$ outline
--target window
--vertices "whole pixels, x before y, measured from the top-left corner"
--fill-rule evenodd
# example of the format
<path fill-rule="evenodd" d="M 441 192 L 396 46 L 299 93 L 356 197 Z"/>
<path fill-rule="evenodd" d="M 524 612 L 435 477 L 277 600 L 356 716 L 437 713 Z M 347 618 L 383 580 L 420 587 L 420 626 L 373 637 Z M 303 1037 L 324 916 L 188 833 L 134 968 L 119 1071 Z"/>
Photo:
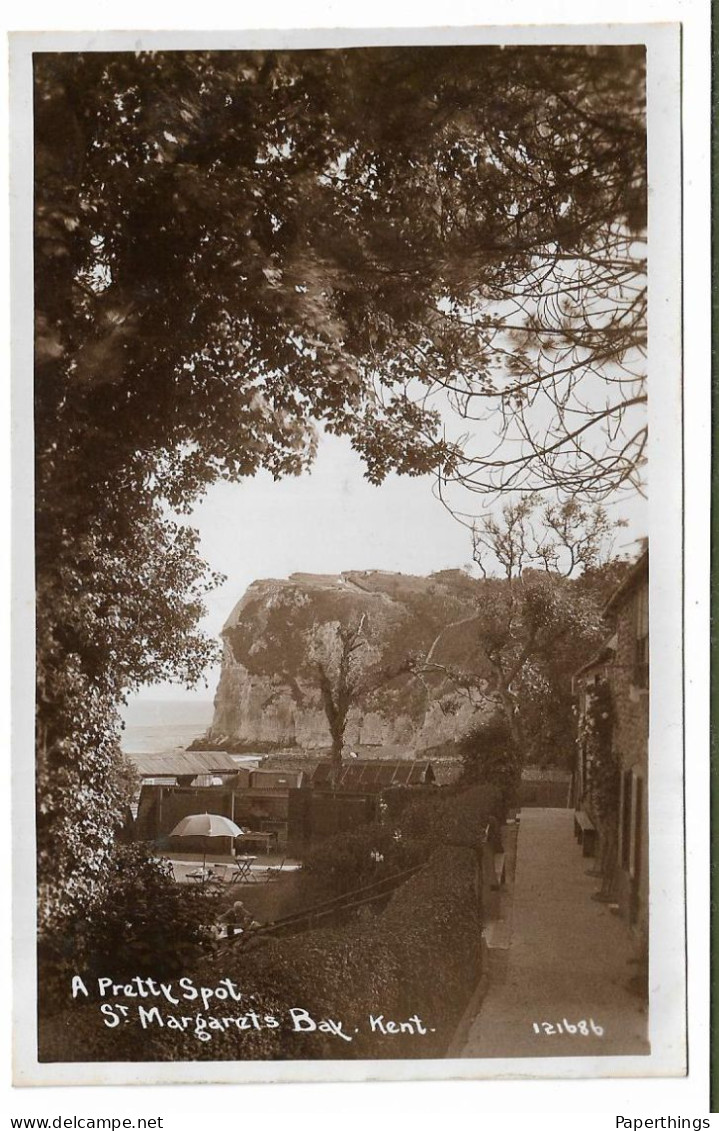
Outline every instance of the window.
<path fill-rule="evenodd" d="M 638 881 L 642 871 L 642 854 L 641 850 L 643 805 L 643 779 L 637 775 L 634 779 L 634 794 L 631 862 L 630 873 L 633 878 Z"/>
<path fill-rule="evenodd" d="M 621 820 L 620 824 L 621 840 L 621 866 L 625 871 L 629 871 L 630 865 L 630 857 L 632 814 L 632 782 L 633 776 L 631 770 L 625 771 L 622 777 L 621 800 Z"/>
<path fill-rule="evenodd" d="M 642 837 L 644 794 L 644 781 L 637 769 L 623 772 L 621 787 L 620 830 L 620 854 L 621 866 L 634 879 L 638 879 L 643 865 L 641 841 Z"/>

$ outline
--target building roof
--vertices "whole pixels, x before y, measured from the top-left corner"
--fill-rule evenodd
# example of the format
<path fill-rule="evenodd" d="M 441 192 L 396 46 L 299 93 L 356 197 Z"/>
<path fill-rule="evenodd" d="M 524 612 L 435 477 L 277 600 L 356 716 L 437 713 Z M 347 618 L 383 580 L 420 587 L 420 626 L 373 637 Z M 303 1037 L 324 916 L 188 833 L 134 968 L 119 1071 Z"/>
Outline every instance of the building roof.
<path fill-rule="evenodd" d="M 621 583 L 614 591 L 605 606 L 603 612 L 605 616 L 609 613 L 615 611 L 631 595 L 634 590 L 648 575 L 649 550 L 646 546 Z M 598 651 L 587 661 L 573 673 L 573 679 L 582 675 L 594 668 L 612 661 L 616 651 L 617 639 L 616 633 L 610 637 L 606 639 Z"/>
<path fill-rule="evenodd" d="M 616 632 L 603 643 L 600 649 L 582 666 L 574 672 L 574 678 L 579 676 L 596 667 L 601 666 L 611 661 L 616 653 L 617 637 Z"/>
<path fill-rule="evenodd" d="M 181 750 L 159 753 L 127 753 L 125 756 L 136 768 L 141 777 L 163 777 L 236 774 L 238 769 L 237 763 L 224 751 L 212 751 L 192 752 Z"/>
<path fill-rule="evenodd" d="M 618 607 L 648 575 L 649 561 L 649 550 L 647 546 L 643 551 L 638 559 L 631 568 L 622 582 L 610 597 L 604 609 L 605 615 Z"/>
<path fill-rule="evenodd" d="M 376 792 L 389 786 L 402 785 L 417 785 L 435 782 L 435 777 L 430 761 L 398 760 L 372 760 L 343 763 L 335 784 L 336 788 L 361 792 Z M 312 773 L 312 786 L 331 785 L 332 765 L 328 760 L 320 763 Z"/>

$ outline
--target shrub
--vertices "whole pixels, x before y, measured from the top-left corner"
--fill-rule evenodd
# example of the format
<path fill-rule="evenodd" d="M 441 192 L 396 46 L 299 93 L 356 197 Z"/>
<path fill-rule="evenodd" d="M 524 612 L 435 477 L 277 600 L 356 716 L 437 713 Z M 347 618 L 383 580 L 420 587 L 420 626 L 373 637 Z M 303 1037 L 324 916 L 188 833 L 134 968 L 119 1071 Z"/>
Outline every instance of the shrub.
<path fill-rule="evenodd" d="M 117 980 L 132 976 L 170 978 L 191 969 L 208 949 L 208 931 L 217 916 L 217 897 L 207 889 L 180 886 L 174 881 L 169 863 L 149 857 L 145 845 L 117 845 L 114 849 L 106 886 L 93 915 L 64 932 L 47 932 L 39 946 L 39 962 L 44 1004 L 49 1009 L 66 1003 L 72 976 L 76 974 L 92 979 L 109 973 Z"/>
<path fill-rule="evenodd" d="M 475 853 L 464 849 L 440 848 L 426 866 L 393 893 L 385 910 L 378 915 L 369 910 L 347 926 L 323 928 L 240 955 L 243 982 L 262 996 L 274 991 L 284 1015 L 292 1005 L 306 1009 L 314 1019 L 338 1018 L 352 1037 L 351 1044 L 329 1033 L 280 1031 L 276 1051 L 289 1059 L 431 1057 L 443 1055 L 481 972 L 481 910 Z M 369 1020 L 372 1015 L 403 1022 L 417 1014 L 428 1030 L 425 1035 L 372 1033 Z"/>
<path fill-rule="evenodd" d="M 442 789 L 434 794 L 419 797 L 406 806 L 396 823 L 402 837 L 417 842 L 422 842 L 431 849 L 444 845 L 462 846 L 476 848 L 482 844 L 484 831 L 490 814 L 495 813 L 500 802 L 500 795 L 496 787 L 481 782 L 470 787 Z"/>
<path fill-rule="evenodd" d="M 339 834 L 324 840 L 304 858 L 304 870 L 322 881 L 328 892 L 343 892 L 371 884 L 376 881 L 403 871 L 426 859 L 428 855 L 427 848 L 396 834 L 395 828 L 374 824 L 363 826 L 346 834 Z"/>
<path fill-rule="evenodd" d="M 516 801 L 521 775 L 521 751 L 517 750 L 506 721 L 501 715 L 495 714 L 462 737 L 457 744 L 457 751 L 463 763 L 462 784 L 483 783 L 496 789 L 501 811 L 495 814 L 503 819 L 508 807 Z"/>
<path fill-rule="evenodd" d="M 441 845 L 475 847 L 481 843 L 489 815 L 498 809 L 499 793 L 494 787 L 483 784 L 469 789 L 436 789 L 418 794 L 411 792 L 403 806 L 393 805 L 384 823 L 375 823 L 326 839 L 305 857 L 304 869 L 309 874 L 320 878 L 329 892 L 351 890 L 405 870 L 428 859 L 431 853 Z"/>
<path fill-rule="evenodd" d="M 428 857 L 426 866 L 393 892 L 381 913 L 366 907 L 349 924 L 329 926 L 289 938 L 261 939 L 242 947 L 228 941 L 183 972 L 199 984 L 210 986 L 229 976 L 245 994 L 242 1002 L 224 1001 L 213 1003 L 210 1012 L 228 1026 L 213 1033 L 211 1040 L 199 1040 L 190 1027 L 184 1030 L 155 1027 L 142 1030 L 137 1019 L 111 1030 L 104 1026 L 95 1001 L 78 1003 L 42 1026 L 43 1060 L 235 1060 L 423 1058 L 443 1055 L 479 976 L 481 959 L 481 835 L 489 802 L 488 792 L 479 787 L 459 793 L 439 795 L 408 807 L 406 827 L 422 834 L 417 841 Z M 317 1022 L 328 1019 L 340 1021 L 351 1042 L 318 1029 L 312 1032 L 292 1031 L 289 1009 L 302 1007 Z M 414 1015 L 422 1020 L 426 1033 L 384 1034 L 370 1029 L 370 1016 L 406 1023 Z M 279 1027 L 239 1030 L 230 1018 L 251 1010 L 261 1017 L 269 1014 L 281 1021 Z M 192 1014 L 197 1008 L 184 1007 L 175 1012 Z M 455 848 L 444 839 L 468 845 Z"/>

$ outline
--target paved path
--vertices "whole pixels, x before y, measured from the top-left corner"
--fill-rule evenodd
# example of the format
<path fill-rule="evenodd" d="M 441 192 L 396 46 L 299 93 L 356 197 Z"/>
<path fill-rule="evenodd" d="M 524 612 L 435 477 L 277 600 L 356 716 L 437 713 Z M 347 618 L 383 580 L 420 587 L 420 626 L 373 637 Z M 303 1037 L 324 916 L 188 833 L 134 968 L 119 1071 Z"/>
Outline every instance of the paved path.
<path fill-rule="evenodd" d="M 647 1053 L 646 1018 L 638 997 L 630 992 L 627 983 L 636 969 L 630 962 L 633 953 L 626 926 L 606 904 L 591 900 L 598 887 L 597 879 L 586 874 L 594 862 L 583 857 L 573 834 L 573 810 L 561 809 L 529 809 L 522 810 L 514 882 L 502 899 L 507 901 L 494 942 L 498 949 L 506 948 L 507 961 L 490 963 L 490 986 L 468 1035 L 462 1056 L 495 1057 L 634 1055 Z M 566 1021 L 572 1026 L 584 1021 L 588 1034 L 566 1032 Z M 600 1037 L 591 1030 L 590 1019 L 604 1031 Z M 555 1028 L 548 1034 L 544 1023 Z"/>

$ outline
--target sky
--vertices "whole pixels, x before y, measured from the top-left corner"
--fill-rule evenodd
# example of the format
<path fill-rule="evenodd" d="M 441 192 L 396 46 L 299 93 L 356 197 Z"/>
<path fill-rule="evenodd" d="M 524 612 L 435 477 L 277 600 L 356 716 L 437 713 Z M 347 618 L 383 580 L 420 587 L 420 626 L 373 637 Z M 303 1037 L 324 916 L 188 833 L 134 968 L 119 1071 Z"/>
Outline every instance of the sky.
<path fill-rule="evenodd" d="M 211 487 L 188 521 L 200 532 L 202 554 L 212 569 L 227 576 L 223 585 L 208 595 L 203 629 L 217 639 L 233 607 L 253 580 L 288 577 L 292 572 L 337 573 L 347 570 L 379 569 L 424 575 L 441 569 L 471 567 L 471 535 L 432 494 L 433 478 L 390 475 L 380 488 L 363 479 L 363 464 L 347 439 L 324 435 L 320 440 L 317 458 L 310 473 L 274 482 L 266 472 L 237 483 L 219 483 Z M 219 676 L 219 667 L 208 671 L 208 686 L 200 685 L 192 692 L 179 685 L 159 684 L 141 689 L 131 703 L 157 699 L 188 700 L 212 700 Z M 632 553 L 634 539 L 646 532 L 645 506 L 639 498 L 622 501 L 611 508 L 614 517 L 626 517 L 630 525 L 617 538 L 615 551 Z M 472 495 L 467 505 L 479 509 L 482 500 Z"/>

